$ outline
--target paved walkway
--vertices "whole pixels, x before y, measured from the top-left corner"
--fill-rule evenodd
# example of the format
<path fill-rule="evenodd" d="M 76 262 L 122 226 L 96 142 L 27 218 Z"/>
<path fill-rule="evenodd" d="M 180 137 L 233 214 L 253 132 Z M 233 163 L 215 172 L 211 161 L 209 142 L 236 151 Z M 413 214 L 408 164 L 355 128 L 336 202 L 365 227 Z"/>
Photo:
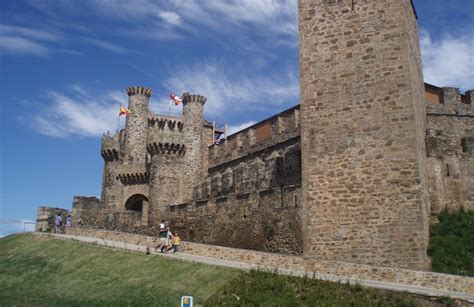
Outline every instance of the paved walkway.
<path fill-rule="evenodd" d="M 286 269 L 271 267 L 263 267 L 258 265 L 220 259 L 188 254 L 181 252 L 175 254 L 171 253 L 162 253 L 154 249 L 150 249 L 145 246 L 98 238 L 74 235 L 60 234 L 54 234 L 36 233 L 34 234 L 49 236 L 100 245 L 112 248 L 144 253 L 148 253 L 165 257 L 181 260 L 234 268 L 248 270 L 254 269 L 265 270 L 285 275 L 300 276 L 306 276 L 321 280 L 343 283 L 357 284 L 369 287 L 396 292 L 402 292 L 431 297 L 437 297 L 448 296 L 452 298 L 464 300 L 474 304 L 474 294 L 440 290 L 410 285 L 377 281 L 344 277 L 332 275 L 316 273 L 309 273 L 305 271 Z"/>

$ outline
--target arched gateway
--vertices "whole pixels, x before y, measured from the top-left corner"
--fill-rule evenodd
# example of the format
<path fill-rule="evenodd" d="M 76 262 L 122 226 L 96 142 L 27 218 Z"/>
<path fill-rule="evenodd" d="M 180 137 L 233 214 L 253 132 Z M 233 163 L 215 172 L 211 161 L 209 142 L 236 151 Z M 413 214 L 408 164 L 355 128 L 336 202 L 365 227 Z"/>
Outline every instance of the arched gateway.
<path fill-rule="evenodd" d="M 128 199 L 125 204 L 125 209 L 130 211 L 143 212 L 144 202 L 146 202 L 148 203 L 148 198 L 145 196 L 141 194 L 135 194 L 128 198 Z"/>

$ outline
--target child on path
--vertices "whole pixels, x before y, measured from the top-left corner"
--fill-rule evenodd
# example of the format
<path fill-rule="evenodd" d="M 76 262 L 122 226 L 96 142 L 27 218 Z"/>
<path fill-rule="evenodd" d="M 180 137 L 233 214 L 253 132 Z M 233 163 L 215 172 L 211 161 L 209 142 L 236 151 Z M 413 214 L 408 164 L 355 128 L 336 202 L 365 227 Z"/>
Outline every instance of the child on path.
<path fill-rule="evenodd" d="M 172 245 L 173 253 L 174 253 L 178 252 L 180 243 L 181 240 L 176 231 L 175 231 L 173 236 L 172 237 Z"/>

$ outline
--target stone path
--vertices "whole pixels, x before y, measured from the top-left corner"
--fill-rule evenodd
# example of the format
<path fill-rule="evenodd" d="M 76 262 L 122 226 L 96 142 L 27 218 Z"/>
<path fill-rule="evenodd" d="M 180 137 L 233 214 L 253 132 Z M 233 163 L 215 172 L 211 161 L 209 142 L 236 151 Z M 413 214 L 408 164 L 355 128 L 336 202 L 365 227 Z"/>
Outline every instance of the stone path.
<path fill-rule="evenodd" d="M 94 244 L 105 246 L 111 248 L 143 253 L 148 253 L 174 259 L 227 267 L 248 270 L 254 269 L 265 270 L 273 272 L 277 271 L 279 274 L 297 276 L 301 277 L 306 276 L 321 280 L 343 283 L 357 284 L 369 287 L 396 292 L 402 292 L 431 297 L 437 297 L 448 296 L 452 298 L 463 300 L 474 304 L 474 294 L 440 290 L 410 285 L 369 280 L 343 277 L 325 274 L 315 273 L 308 276 L 308 272 L 303 271 L 270 267 L 264 267 L 252 264 L 188 254 L 181 252 L 175 254 L 171 253 L 162 253 L 154 249 L 149 249 L 145 246 L 91 237 L 62 234 L 54 234 L 36 233 L 34 234 L 45 236 L 51 236 L 62 239 L 74 240 Z"/>

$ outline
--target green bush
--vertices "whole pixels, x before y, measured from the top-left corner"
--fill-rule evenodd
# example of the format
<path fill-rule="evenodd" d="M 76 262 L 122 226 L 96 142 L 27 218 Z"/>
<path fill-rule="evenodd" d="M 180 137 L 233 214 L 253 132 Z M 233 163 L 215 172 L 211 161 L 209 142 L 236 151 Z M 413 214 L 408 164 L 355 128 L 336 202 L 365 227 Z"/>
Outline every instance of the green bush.
<path fill-rule="evenodd" d="M 432 259 L 432 270 L 438 272 L 469 276 L 474 276 L 474 211 L 466 211 L 462 209 L 457 212 L 450 212 L 444 209 L 438 216 L 439 223 L 432 224 L 430 234 L 430 242 L 428 252 Z"/>

